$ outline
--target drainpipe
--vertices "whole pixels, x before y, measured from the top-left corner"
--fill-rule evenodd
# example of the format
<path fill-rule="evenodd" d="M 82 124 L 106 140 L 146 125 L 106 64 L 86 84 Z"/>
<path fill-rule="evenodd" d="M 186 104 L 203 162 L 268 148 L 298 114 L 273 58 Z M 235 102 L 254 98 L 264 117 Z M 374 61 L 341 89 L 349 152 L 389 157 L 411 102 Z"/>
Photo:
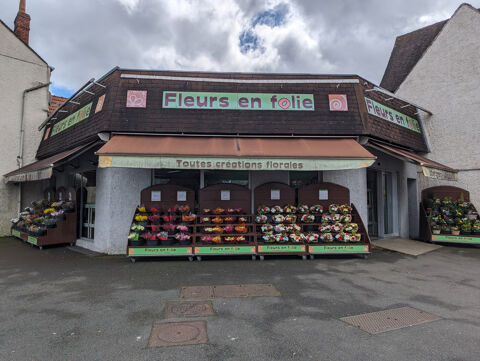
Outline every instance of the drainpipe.
<path fill-rule="evenodd" d="M 52 83 L 50 82 L 48 83 L 43 83 L 23 91 L 22 104 L 21 116 L 20 123 L 20 131 L 19 152 L 17 158 L 18 169 L 19 168 L 23 167 L 24 141 L 25 130 L 24 127 L 25 103 L 27 93 L 29 93 L 42 88 L 47 87 Z M 21 184 L 20 186 L 18 196 L 18 212 L 21 213 Z"/>

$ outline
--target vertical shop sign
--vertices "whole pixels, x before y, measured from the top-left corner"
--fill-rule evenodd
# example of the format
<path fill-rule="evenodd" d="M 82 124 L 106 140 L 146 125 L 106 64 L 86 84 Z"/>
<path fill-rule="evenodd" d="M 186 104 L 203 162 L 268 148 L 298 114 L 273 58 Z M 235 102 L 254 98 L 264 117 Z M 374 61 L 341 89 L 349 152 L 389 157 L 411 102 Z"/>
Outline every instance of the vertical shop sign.
<path fill-rule="evenodd" d="M 103 95 L 99 97 L 97 103 L 96 107 L 95 112 L 96 113 L 100 112 L 103 108 L 105 97 L 106 96 L 104 93 Z"/>

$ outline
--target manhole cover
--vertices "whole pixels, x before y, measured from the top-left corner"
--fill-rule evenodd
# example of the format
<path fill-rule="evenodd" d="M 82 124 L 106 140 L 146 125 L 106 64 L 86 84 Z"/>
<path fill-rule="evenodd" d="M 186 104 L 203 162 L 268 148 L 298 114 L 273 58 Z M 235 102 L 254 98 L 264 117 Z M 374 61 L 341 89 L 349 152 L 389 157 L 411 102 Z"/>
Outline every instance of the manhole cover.
<path fill-rule="evenodd" d="M 358 327 L 363 330 L 371 334 L 375 334 L 406 327 L 433 321 L 441 319 L 441 318 L 435 315 L 429 314 L 410 307 L 404 307 L 400 308 L 376 312 L 341 318 L 339 318 L 343 321 Z"/>
<path fill-rule="evenodd" d="M 204 344 L 208 342 L 206 327 L 205 321 L 196 321 L 194 322 L 170 323 L 158 324 L 154 324 L 150 337 L 148 346 L 151 347 L 178 346 L 183 345 Z"/>
<path fill-rule="evenodd" d="M 214 314 L 213 310 L 212 303 L 208 301 L 191 301 L 189 302 L 181 301 L 179 302 L 169 302 L 165 309 L 165 318 L 200 317 L 210 316 Z"/>
<path fill-rule="evenodd" d="M 209 299 L 214 297 L 213 291 L 213 287 L 211 286 L 192 286 L 188 287 L 182 287 L 181 292 L 181 298 L 188 299 Z"/>

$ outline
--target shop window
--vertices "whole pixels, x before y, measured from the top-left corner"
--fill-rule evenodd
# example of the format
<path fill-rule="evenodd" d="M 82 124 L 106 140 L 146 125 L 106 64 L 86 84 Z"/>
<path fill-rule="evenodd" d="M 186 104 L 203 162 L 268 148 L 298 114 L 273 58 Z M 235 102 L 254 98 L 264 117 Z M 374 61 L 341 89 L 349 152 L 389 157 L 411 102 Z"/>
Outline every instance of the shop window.
<path fill-rule="evenodd" d="M 153 185 L 160 184 L 174 184 L 186 187 L 191 189 L 196 190 L 200 189 L 200 170 L 186 170 L 164 169 L 155 169 L 153 172 Z"/>
<path fill-rule="evenodd" d="M 300 188 L 307 185 L 313 184 L 317 184 L 318 182 L 318 172 L 316 171 L 290 171 L 290 184 L 291 186 L 296 188 Z"/>
<path fill-rule="evenodd" d="M 208 186 L 220 183 L 227 184 L 236 184 L 244 186 L 248 186 L 249 182 L 249 175 L 248 171 L 217 171 L 205 171 L 204 176 L 204 182 L 205 186 Z"/>

